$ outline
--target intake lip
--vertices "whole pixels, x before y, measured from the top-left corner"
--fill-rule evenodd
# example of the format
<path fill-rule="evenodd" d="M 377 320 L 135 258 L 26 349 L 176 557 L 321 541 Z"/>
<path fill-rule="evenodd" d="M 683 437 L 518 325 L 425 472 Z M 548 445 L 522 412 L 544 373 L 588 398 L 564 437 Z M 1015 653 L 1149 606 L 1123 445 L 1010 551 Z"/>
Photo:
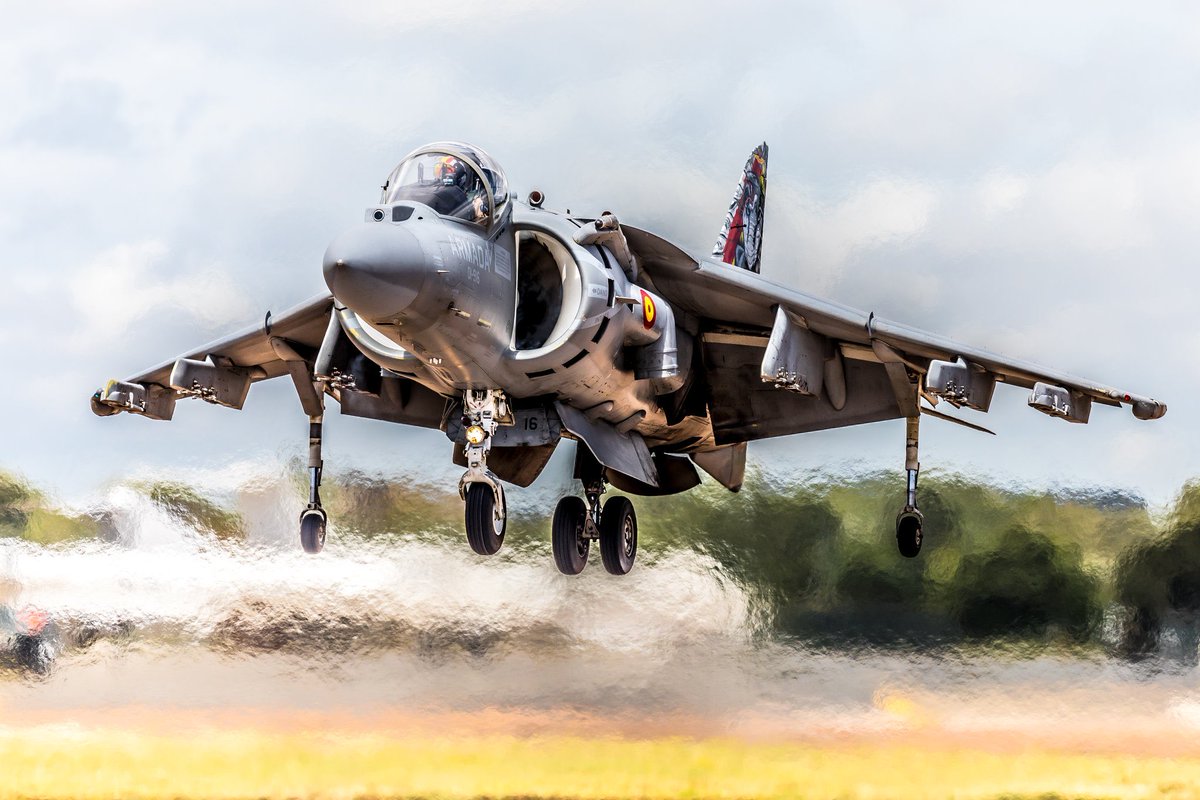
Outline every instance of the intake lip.
<path fill-rule="evenodd" d="M 336 238 L 326 250 L 323 261 L 324 277 L 331 292 L 340 301 L 368 320 L 387 319 L 406 310 L 418 297 L 426 276 L 425 254 L 418 239 L 408 228 L 384 223 L 364 223 L 347 230 Z"/>

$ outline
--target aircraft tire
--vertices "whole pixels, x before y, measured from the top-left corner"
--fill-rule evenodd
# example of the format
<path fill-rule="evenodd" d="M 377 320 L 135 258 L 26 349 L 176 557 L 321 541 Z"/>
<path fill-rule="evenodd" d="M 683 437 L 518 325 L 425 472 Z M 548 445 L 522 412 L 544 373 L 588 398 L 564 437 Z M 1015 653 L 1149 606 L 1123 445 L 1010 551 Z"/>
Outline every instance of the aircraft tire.
<path fill-rule="evenodd" d="M 472 483 L 467 486 L 465 510 L 465 524 L 468 542 L 474 552 L 480 555 L 493 555 L 501 549 L 506 528 L 506 519 L 496 520 L 495 515 L 496 498 L 491 487 L 483 483 Z"/>
<path fill-rule="evenodd" d="M 326 537 L 327 517 L 324 511 L 318 508 L 314 509 L 305 509 L 300 518 L 300 536 L 302 547 L 306 553 L 316 554 L 322 551 Z"/>
<path fill-rule="evenodd" d="M 637 544 L 637 522 L 633 504 L 628 498 L 621 496 L 611 497 L 605 504 L 602 510 L 599 541 L 601 555 L 605 568 L 610 574 L 625 575 L 631 570 L 636 556 Z"/>
<path fill-rule="evenodd" d="M 923 519 L 919 511 L 913 510 L 903 510 L 898 516 L 896 526 L 896 535 L 898 548 L 901 555 L 907 558 L 915 558 L 921 550 L 923 535 L 922 527 Z"/>
<path fill-rule="evenodd" d="M 567 575 L 576 575 L 582 572 L 587 563 L 591 540 L 583 535 L 587 512 L 587 507 L 583 500 L 576 496 L 566 496 L 559 501 L 555 510 L 552 523 L 552 549 L 555 563 L 560 572 Z"/>

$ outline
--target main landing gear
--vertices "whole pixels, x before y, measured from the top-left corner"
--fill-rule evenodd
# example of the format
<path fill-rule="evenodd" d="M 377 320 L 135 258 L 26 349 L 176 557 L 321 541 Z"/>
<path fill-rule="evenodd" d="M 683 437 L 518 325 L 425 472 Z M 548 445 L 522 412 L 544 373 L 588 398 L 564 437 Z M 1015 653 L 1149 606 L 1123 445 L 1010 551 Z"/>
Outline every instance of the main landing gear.
<path fill-rule="evenodd" d="M 562 573 L 573 576 L 581 573 L 586 566 L 592 541 L 598 540 L 602 562 L 609 573 L 616 575 L 626 575 L 633 567 L 637 548 L 637 520 L 632 502 L 624 496 L 611 497 L 601 508 L 600 497 L 606 490 L 605 468 L 596 461 L 581 443 L 576 471 L 583 484 L 586 502 L 577 496 L 566 496 L 558 502 L 553 518 L 551 540 L 555 564 Z"/>
<path fill-rule="evenodd" d="M 905 505 L 898 514 L 896 522 L 896 535 L 898 548 L 902 556 L 909 558 L 916 557 L 920 552 L 923 535 L 922 530 L 923 516 L 917 506 L 917 485 L 920 467 L 918 457 L 920 416 L 906 417 L 906 454 L 905 467 L 907 476 L 906 497 Z"/>
<path fill-rule="evenodd" d="M 493 555 L 502 547 L 506 528 L 506 506 L 503 488 L 499 479 L 485 466 L 492 438 L 501 418 L 510 414 L 503 392 L 491 390 L 468 390 L 464 397 L 464 425 L 466 432 L 465 456 L 469 467 L 459 481 L 459 494 L 465 502 L 465 524 L 468 542 L 475 553 L 482 555 Z"/>

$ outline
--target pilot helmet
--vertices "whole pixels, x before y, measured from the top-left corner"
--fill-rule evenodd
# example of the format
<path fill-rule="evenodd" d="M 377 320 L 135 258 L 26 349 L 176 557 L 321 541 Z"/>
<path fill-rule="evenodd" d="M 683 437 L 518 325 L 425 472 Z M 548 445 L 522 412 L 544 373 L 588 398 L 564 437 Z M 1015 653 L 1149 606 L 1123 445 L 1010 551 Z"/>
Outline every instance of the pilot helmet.
<path fill-rule="evenodd" d="M 461 189 L 465 190 L 468 183 L 468 172 L 466 166 L 457 158 L 447 155 L 438 159 L 435 166 L 435 178 L 444 186 L 456 186 Z"/>

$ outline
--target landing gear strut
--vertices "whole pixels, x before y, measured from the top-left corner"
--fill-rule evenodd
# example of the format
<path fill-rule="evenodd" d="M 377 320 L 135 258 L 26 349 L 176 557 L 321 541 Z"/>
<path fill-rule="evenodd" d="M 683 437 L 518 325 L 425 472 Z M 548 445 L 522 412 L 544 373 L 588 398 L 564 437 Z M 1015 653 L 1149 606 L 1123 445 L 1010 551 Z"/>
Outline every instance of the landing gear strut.
<path fill-rule="evenodd" d="M 465 524 L 468 542 L 475 553 L 482 555 L 493 555 L 501 548 L 506 528 L 506 506 L 503 488 L 499 480 L 485 465 L 493 436 L 501 418 L 510 415 L 504 393 L 493 390 L 467 390 L 464 397 L 464 410 L 463 421 L 466 433 L 465 457 L 469 466 L 459 482 L 459 494 L 465 502 Z"/>
<path fill-rule="evenodd" d="M 917 557 L 921 549 L 923 534 L 923 516 L 917 506 L 917 486 L 920 466 L 918 459 L 920 416 L 906 417 L 906 456 L 905 467 L 907 476 L 906 497 L 905 505 L 897 516 L 896 533 L 898 548 L 902 556 L 909 558 Z"/>
<path fill-rule="evenodd" d="M 326 537 L 327 515 L 321 504 L 319 492 L 323 463 L 321 454 L 323 415 L 310 417 L 309 458 L 308 464 L 309 474 L 309 499 L 306 508 L 300 516 L 300 537 L 302 546 L 306 553 L 315 554 L 322 550 Z"/>
<path fill-rule="evenodd" d="M 576 475 L 583 484 L 586 502 L 577 496 L 568 496 L 561 499 L 556 508 L 552 525 L 552 549 L 556 565 L 563 574 L 576 575 L 585 569 L 592 540 L 598 540 L 602 561 L 607 571 L 615 575 L 625 575 L 632 569 L 637 550 L 637 522 L 632 502 L 624 496 L 612 497 L 601 506 L 600 496 L 606 491 L 607 480 L 604 467 L 598 463 L 584 444 L 580 443 L 577 450 Z"/>

